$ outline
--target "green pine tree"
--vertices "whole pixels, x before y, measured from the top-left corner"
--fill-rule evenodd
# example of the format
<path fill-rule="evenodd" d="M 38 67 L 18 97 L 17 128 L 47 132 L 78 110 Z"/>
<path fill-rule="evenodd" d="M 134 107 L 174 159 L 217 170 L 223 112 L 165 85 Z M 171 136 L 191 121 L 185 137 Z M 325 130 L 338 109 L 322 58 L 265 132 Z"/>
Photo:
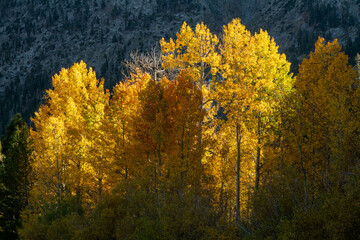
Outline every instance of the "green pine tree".
<path fill-rule="evenodd" d="M 29 130 L 27 124 L 22 118 L 20 114 L 16 114 L 11 120 L 6 130 L 6 134 L 1 141 L 3 146 L 1 150 L 0 165 L 0 239 L 18 239 L 17 228 L 21 225 L 20 218 L 20 211 L 26 207 L 29 194 L 29 190 L 30 184 L 29 177 L 31 169 L 29 160 L 30 148 L 28 143 L 29 135 Z"/>

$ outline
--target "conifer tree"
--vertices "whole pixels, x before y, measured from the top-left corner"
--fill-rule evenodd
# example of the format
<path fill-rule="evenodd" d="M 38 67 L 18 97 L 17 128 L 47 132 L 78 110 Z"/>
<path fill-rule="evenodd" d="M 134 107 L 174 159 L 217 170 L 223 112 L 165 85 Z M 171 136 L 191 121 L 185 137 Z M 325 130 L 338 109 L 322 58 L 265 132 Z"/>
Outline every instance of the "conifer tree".
<path fill-rule="evenodd" d="M 1 150 L 0 183 L 1 188 L 0 191 L 1 197 L 0 204 L 1 208 L 0 221 L 0 235 L 1 239 L 14 239 L 18 238 L 17 228 L 21 226 L 20 214 L 23 209 L 28 206 L 29 192 L 31 185 L 30 176 L 31 172 L 30 157 L 31 149 L 29 139 L 29 130 L 27 124 L 22 118 L 20 114 L 16 114 L 11 120 L 6 130 L 6 134 L 2 141 L 3 145 Z"/>

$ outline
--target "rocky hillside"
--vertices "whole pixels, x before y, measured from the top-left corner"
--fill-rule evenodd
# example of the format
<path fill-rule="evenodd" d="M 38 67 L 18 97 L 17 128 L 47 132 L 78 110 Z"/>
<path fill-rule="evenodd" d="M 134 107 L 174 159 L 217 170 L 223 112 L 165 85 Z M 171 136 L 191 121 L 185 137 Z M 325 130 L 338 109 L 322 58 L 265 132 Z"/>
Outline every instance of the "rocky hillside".
<path fill-rule="evenodd" d="M 121 63 L 132 50 L 145 51 L 153 46 L 157 47 L 159 39 L 173 37 L 184 20 L 193 26 L 197 23 L 203 21 L 210 27 L 213 32 L 220 33 L 223 25 L 227 23 L 233 18 L 240 17 L 245 25 L 254 32 L 261 28 L 268 30 L 280 47 L 280 50 L 286 53 L 295 70 L 298 63 L 311 49 L 319 34 L 327 39 L 338 38 L 352 58 L 359 51 L 360 21 L 359 12 L 360 0 L 334 0 L 330 1 L 320 0 L 156 0 L 0 0 L 0 134 L 4 133 L 4 128 L 10 117 L 17 112 L 21 112 L 27 120 L 38 107 L 47 88 L 51 87 L 51 76 L 63 67 L 67 67 L 82 59 L 95 69 L 99 77 L 105 77 L 106 87 L 110 88 L 122 78 Z"/>

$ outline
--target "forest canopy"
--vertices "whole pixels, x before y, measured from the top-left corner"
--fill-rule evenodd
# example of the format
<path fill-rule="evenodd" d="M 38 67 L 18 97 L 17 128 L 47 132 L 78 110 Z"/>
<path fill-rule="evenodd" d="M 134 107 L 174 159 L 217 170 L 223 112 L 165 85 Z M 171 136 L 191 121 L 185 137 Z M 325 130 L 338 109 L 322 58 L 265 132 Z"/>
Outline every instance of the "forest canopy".
<path fill-rule="evenodd" d="M 68 69 L 63 69 L 52 77 L 52 88 L 46 91 L 44 102 L 31 120 L 33 125 L 29 129 L 18 114 L 10 123 L 0 147 L 0 237 L 6 239 L 264 239 L 356 239 L 360 237 L 360 167 L 359 162 L 360 152 L 360 105 L 359 100 L 360 56 L 355 67 L 350 65 L 348 56 L 344 53 L 336 39 L 328 43 L 319 36 L 314 49 L 300 64 L 298 73 L 294 76 L 285 55 L 280 53 L 274 40 L 264 29 L 252 34 L 237 18 L 224 27 L 222 36 L 215 35 L 202 23 L 193 28 L 184 23 L 174 39 L 160 39 L 161 54 L 134 55 L 125 64 L 129 74 L 110 91 L 104 88 L 104 79 L 98 79 L 94 70 L 81 61 Z"/>

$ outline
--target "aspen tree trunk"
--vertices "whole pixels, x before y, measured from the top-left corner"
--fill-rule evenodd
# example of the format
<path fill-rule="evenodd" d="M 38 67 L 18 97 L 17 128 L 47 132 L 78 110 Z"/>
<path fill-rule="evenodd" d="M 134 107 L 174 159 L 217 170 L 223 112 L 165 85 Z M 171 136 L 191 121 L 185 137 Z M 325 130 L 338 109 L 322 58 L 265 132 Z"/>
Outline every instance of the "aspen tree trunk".
<path fill-rule="evenodd" d="M 43 182 L 44 190 L 43 194 L 44 192 L 43 199 L 45 207 L 44 210 L 45 208 L 45 214 L 47 211 L 47 206 L 46 208 L 47 204 L 47 201 L 48 203 L 47 198 L 47 184 L 48 186 L 46 179 L 47 179 L 47 175 L 48 174 L 44 173 L 44 179 L 43 177 L 44 184 Z"/>
<path fill-rule="evenodd" d="M 301 170 L 303 174 L 304 188 L 304 196 L 305 206 L 309 205 L 308 204 L 308 195 L 307 178 L 307 174 L 304 165 L 303 158 L 302 143 L 303 139 L 302 132 L 303 134 L 302 127 L 302 122 L 299 107 L 299 105 L 298 104 L 297 109 L 298 121 L 300 133 L 298 146 L 299 150 L 299 156 L 300 160 Z M 297 103 L 299 104 L 299 102 Z"/>
<path fill-rule="evenodd" d="M 185 138 L 185 126 L 183 125 L 182 129 L 181 146 L 181 164 L 185 164 L 185 148 L 184 144 Z M 185 175 L 184 171 L 181 171 L 180 176 L 181 179 L 180 188 L 178 191 L 179 193 L 182 192 L 184 184 L 184 179 Z"/>
<path fill-rule="evenodd" d="M 187 147 L 186 145 L 187 150 L 186 161 L 185 160 L 186 170 L 186 177 L 188 174 L 189 168 L 190 152 L 190 139 L 191 129 L 192 128 L 188 127 L 187 134 Z"/>
<path fill-rule="evenodd" d="M 199 124 L 200 129 L 199 140 L 199 149 L 198 162 L 197 160 L 198 165 L 197 167 L 201 168 L 201 155 L 202 147 L 203 129 L 203 118 Z M 200 188 L 200 176 L 196 176 L 195 179 L 195 184 L 196 192 L 198 192 L 199 194 Z M 205 109 L 204 108 L 204 103 L 203 105 L 204 99 L 202 95 L 201 102 L 201 110 Z M 201 88 L 202 88 L 202 84 L 201 83 L 200 88 Z"/>
<path fill-rule="evenodd" d="M 63 158 L 62 157 L 61 168 L 61 172 L 63 177 L 62 181 L 62 185 L 61 192 L 62 194 L 66 191 L 67 187 L 67 176 L 66 178 L 67 174 L 67 166 L 65 161 L 67 161 Z"/>
<path fill-rule="evenodd" d="M 126 162 L 125 144 L 125 125 L 123 121 L 122 128 L 122 147 L 123 155 L 123 159 L 122 159 L 125 164 L 125 181 L 128 177 L 128 168 Z"/>
<path fill-rule="evenodd" d="M 103 179 L 104 173 L 103 175 L 103 171 L 104 170 L 100 169 L 100 176 L 102 177 L 98 178 L 98 201 L 100 202 L 102 198 Z M 100 162 L 104 161 L 103 160 L 103 156 L 101 154 L 100 156 Z"/>
<path fill-rule="evenodd" d="M 78 205 L 80 211 L 81 207 L 81 163 L 79 160 L 79 163 L 77 163 L 78 172 L 76 188 L 76 201 Z"/>
<path fill-rule="evenodd" d="M 162 176 L 161 169 L 162 164 L 161 153 L 161 134 L 159 133 L 158 147 L 157 151 L 158 165 L 157 163 L 158 173 L 158 184 L 160 189 L 161 187 L 161 181 L 160 177 Z M 160 203 L 159 199 L 160 191 L 158 193 L 158 204 L 160 208 Z M 164 195 L 162 196 L 163 198 L 165 194 L 163 192 L 160 194 Z"/>
<path fill-rule="evenodd" d="M 60 174 L 59 163 L 58 154 L 56 154 L 56 164 L 57 170 L 56 168 L 57 174 L 57 186 L 56 184 L 57 190 L 57 199 L 59 207 L 60 205 Z"/>
<path fill-rule="evenodd" d="M 223 206 L 223 194 L 224 182 L 222 179 L 221 184 L 221 186 L 219 200 L 219 207 L 218 212 L 221 213 Z"/>
<path fill-rule="evenodd" d="M 201 62 L 201 66 L 200 73 L 201 74 L 200 79 L 200 90 L 202 93 L 202 88 L 205 83 L 205 78 L 204 74 L 205 75 L 204 71 L 205 65 L 204 67 L 204 62 Z M 203 128 L 202 130 L 203 126 L 203 120 L 201 120 L 200 125 L 200 131 L 199 140 L 200 150 L 202 146 L 202 140 Z M 205 109 L 204 108 L 204 96 L 202 96 L 201 103 L 201 110 Z M 200 160 L 201 162 L 201 159 Z"/>
<path fill-rule="evenodd" d="M 182 129 L 181 144 L 181 156 L 182 164 L 184 163 L 185 155 L 185 151 L 184 153 L 185 149 L 184 145 L 185 137 L 185 126 L 183 126 Z"/>
<path fill-rule="evenodd" d="M 53 130 L 53 134 L 55 139 L 56 153 L 55 151 L 56 165 L 56 192 L 58 205 L 60 206 L 60 174 L 59 159 L 58 154 L 59 156 L 59 146 L 57 142 L 56 134 L 56 130 Z"/>
<path fill-rule="evenodd" d="M 224 184 L 225 186 L 224 179 L 226 174 L 224 169 L 223 169 L 222 168 L 221 180 L 221 184 L 219 200 L 219 213 L 224 213 L 224 209 L 226 212 L 226 208 L 224 208 Z M 227 158 L 225 156 L 224 158 L 224 167 L 225 168 L 227 162 Z"/>
<path fill-rule="evenodd" d="M 326 143 L 325 141 L 326 147 L 326 157 L 327 167 L 329 167 L 330 163 L 330 147 L 329 140 L 330 138 L 329 129 L 327 126 L 326 131 Z"/>
<path fill-rule="evenodd" d="M 329 187 L 329 182 L 330 164 L 330 144 L 329 142 L 330 138 L 329 129 L 327 126 L 326 131 L 326 139 L 325 143 L 326 153 L 326 159 L 324 175 L 323 180 L 326 189 L 327 188 Z"/>
<path fill-rule="evenodd" d="M 284 124 L 283 115 L 281 112 L 281 116 L 280 137 L 280 169 L 280 182 L 282 187 L 283 185 L 283 177 L 284 159 L 284 134 L 283 129 L 284 131 Z"/>
<path fill-rule="evenodd" d="M 98 196 L 98 201 L 100 202 L 102 198 L 102 178 L 98 179 L 99 181 Z"/>
<path fill-rule="evenodd" d="M 200 77 L 200 90 L 202 93 L 202 88 L 205 84 L 205 63 L 203 62 L 201 62 Z M 200 123 L 200 127 L 199 144 L 199 148 L 201 152 L 202 146 L 203 128 L 203 123 L 204 125 L 203 118 Z M 204 97 L 202 94 L 201 103 L 201 110 L 205 109 L 204 108 Z M 201 165 L 201 159 L 199 155 L 199 168 Z M 199 183 L 198 182 L 200 188 L 200 181 Z"/>
<path fill-rule="evenodd" d="M 154 166 L 154 171 L 153 169 L 154 177 L 154 189 L 157 194 L 157 165 L 159 164 L 155 163 Z M 153 155 L 154 157 L 155 160 L 157 156 L 156 151 L 154 148 L 154 152 L 151 154 L 155 154 Z M 146 154 L 148 155 L 148 158 L 150 162 L 150 153 Z M 152 167 L 153 163 L 151 163 L 151 164 L 151 169 L 153 166 Z"/>
<path fill-rule="evenodd" d="M 236 123 L 236 136 L 237 152 L 236 171 L 236 214 L 236 221 L 240 222 L 240 168 L 241 154 L 240 150 L 241 138 L 241 133 L 240 124 L 238 123 Z"/>
<path fill-rule="evenodd" d="M 159 139 L 158 146 L 158 163 L 159 173 L 159 177 L 163 176 L 162 175 L 160 168 L 162 164 L 161 159 L 161 142 Z"/>
<path fill-rule="evenodd" d="M 343 178 L 343 174 L 345 170 L 346 172 L 346 167 L 345 163 L 347 159 L 346 160 L 346 155 L 345 155 L 343 150 L 344 144 L 344 140 L 343 142 L 344 136 L 343 129 L 343 121 L 344 123 L 346 122 L 341 120 L 346 116 L 343 112 L 342 114 L 343 110 L 342 110 L 345 103 L 344 104 L 344 99 L 345 97 L 343 92 L 338 98 L 339 105 L 338 106 L 337 112 L 338 117 L 337 121 L 338 127 L 338 138 L 340 138 L 336 140 L 337 144 L 337 149 L 336 153 L 337 153 L 336 157 L 339 161 L 340 159 L 340 170 L 341 178 Z"/>
<path fill-rule="evenodd" d="M 257 148 L 256 169 L 255 176 L 255 191 L 258 191 L 260 178 L 260 161 L 261 149 L 259 145 Z M 258 118 L 258 143 L 260 146 L 261 142 L 261 113 L 259 113 Z"/>
<path fill-rule="evenodd" d="M 160 133 L 159 136 L 158 145 L 157 154 L 158 162 L 156 167 L 155 166 L 155 177 L 159 179 L 155 180 L 159 183 L 155 183 L 157 184 L 159 188 L 159 192 L 157 188 L 157 186 L 155 189 L 157 197 L 157 210 L 159 217 L 160 215 L 160 195 L 162 195 L 163 199 L 165 194 L 162 192 L 161 191 L 161 182 L 160 178 L 162 175 L 160 168 L 161 169 L 162 162 L 161 161 L 161 146 Z M 156 168 L 159 170 L 156 172 Z M 158 172 L 158 176 L 157 173 L 157 172 Z"/>
<path fill-rule="evenodd" d="M 201 162 L 202 161 L 201 154 L 203 147 L 203 132 L 204 118 L 200 121 L 199 125 L 200 129 L 199 140 L 199 153 L 197 162 L 199 170 L 203 170 L 200 168 L 202 167 Z M 198 200 L 200 195 L 201 183 L 201 178 L 202 172 L 199 171 L 199 174 L 196 174 L 195 177 L 195 185 L 196 199 Z M 200 77 L 200 90 L 203 94 L 202 89 L 202 88 L 205 84 L 205 63 L 203 62 L 201 62 Z M 201 102 L 201 109 L 199 110 L 204 110 L 204 95 L 202 95 Z M 196 203 L 196 210 L 198 206 L 198 203 Z"/>

